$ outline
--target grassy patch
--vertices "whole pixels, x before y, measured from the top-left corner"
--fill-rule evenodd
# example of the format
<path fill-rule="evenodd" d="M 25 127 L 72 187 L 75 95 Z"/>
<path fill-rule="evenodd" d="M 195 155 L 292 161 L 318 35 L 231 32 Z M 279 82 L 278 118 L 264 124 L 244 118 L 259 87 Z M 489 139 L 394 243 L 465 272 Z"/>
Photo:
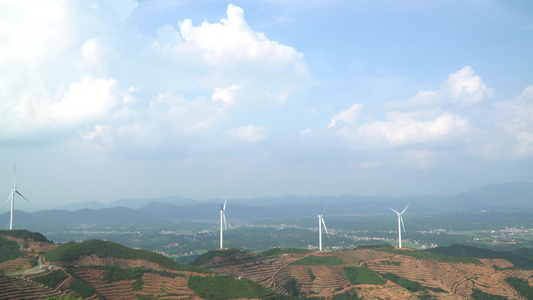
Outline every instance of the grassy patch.
<path fill-rule="evenodd" d="M 342 259 L 332 256 L 315 256 L 312 255 L 305 257 L 292 263 L 294 265 L 334 265 L 345 264 L 345 263 Z"/>
<path fill-rule="evenodd" d="M 347 278 L 352 285 L 367 284 L 378 285 L 382 285 L 386 283 L 386 280 L 384 279 L 371 269 L 366 267 L 343 267 Z"/>
<path fill-rule="evenodd" d="M 143 274 L 145 270 L 142 268 L 129 268 L 113 267 L 109 267 L 104 274 L 104 280 L 110 282 L 124 280 L 131 280 L 135 279 L 136 280 L 141 279 Z"/>
<path fill-rule="evenodd" d="M 262 298 L 274 295 L 274 291 L 267 289 L 259 284 L 247 279 L 238 279 L 232 276 L 209 276 L 205 277 L 201 276 L 190 276 L 188 282 L 188 286 L 199 296 L 206 299 L 222 299 L 245 298 Z"/>
<path fill-rule="evenodd" d="M 408 290 L 412 292 L 417 292 L 426 290 L 430 290 L 436 292 L 447 292 L 441 288 L 437 288 L 424 286 L 419 283 L 415 281 L 412 281 L 394 274 L 391 273 L 381 274 L 382 277 L 387 279 Z"/>
<path fill-rule="evenodd" d="M 34 281 L 42 284 L 49 287 L 54 288 L 59 282 L 68 277 L 68 275 L 64 272 L 61 270 L 55 270 L 44 276 L 38 277 L 31 279 Z"/>

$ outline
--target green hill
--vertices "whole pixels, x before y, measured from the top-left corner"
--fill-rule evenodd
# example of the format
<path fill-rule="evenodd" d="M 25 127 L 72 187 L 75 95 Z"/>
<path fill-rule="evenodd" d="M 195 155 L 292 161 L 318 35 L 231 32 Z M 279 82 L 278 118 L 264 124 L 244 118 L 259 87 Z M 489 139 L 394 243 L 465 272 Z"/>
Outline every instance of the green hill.
<path fill-rule="evenodd" d="M 107 257 L 112 257 L 130 259 L 140 259 L 152 262 L 158 264 L 164 268 L 177 270 L 180 266 L 179 264 L 171 259 L 160 254 L 145 250 L 136 249 L 132 249 L 122 245 L 110 242 L 99 240 L 89 240 L 80 243 L 70 242 L 62 245 L 48 252 L 45 256 L 46 260 L 50 262 L 63 261 L 74 261 L 83 255 L 89 255 L 93 254 L 100 258 Z"/>
<path fill-rule="evenodd" d="M 11 260 L 21 257 L 25 257 L 26 255 L 20 249 L 20 247 L 16 242 L 12 241 L 2 238 L 0 238 L 0 263 Z"/>
<path fill-rule="evenodd" d="M 53 243 L 44 236 L 40 233 L 36 232 L 31 232 L 27 230 L 6 230 L 0 229 L 0 237 L 3 236 L 9 236 L 25 240 L 32 240 L 36 242 L 44 242 Z"/>
<path fill-rule="evenodd" d="M 469 257 L 493 259 L 497 258 L 504 259 L 515 265 L 525 269 L 533 269 L 533 248 L 523 248 L 513 251 L 498 251 L 470 246 L 457 244 L 454 244 L 449 246 L 436 248 L 428 250 L 429 252 L 442 254 L 457 257 Z"/>

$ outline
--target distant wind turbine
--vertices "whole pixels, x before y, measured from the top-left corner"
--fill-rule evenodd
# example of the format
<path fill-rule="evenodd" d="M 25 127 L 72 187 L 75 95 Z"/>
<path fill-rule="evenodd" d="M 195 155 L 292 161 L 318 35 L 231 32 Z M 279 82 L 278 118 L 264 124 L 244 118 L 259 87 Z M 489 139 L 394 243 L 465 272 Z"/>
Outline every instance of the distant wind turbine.
<path fill-rule="evenodd" d="M 6 201 L 5 203 L 7 203 L 11 198 L 11 204 L 10 223 L 10 228 L 8 229 L 12 230 L 13 228 L 13 220 L 14 204 L 14 200 L 15 194 L 18 194 L 19 195 L 27 201 L 29 202 L 30 201 L 26 198 L 17 190 L 16 185 L 16 169 L 14 164 L 14 187 L 10 195 Z"/>
<path fill-rule="evenodd" d="M 220 220 L 220 249 L 223 249 L 223 229 L 225 226 L 225 228 L 227 232 L 227 227 L 226 223 L 225 212 L 227 199 L 226 199 L 223 206 L 221 203 Z"/>
<path fill-rule="evenodd" d="M 391 208 L 390 209 L 397 214 L 398 218 L 398 231 L 399 239 L 398 237 L 399 244 L 399 248 L 402 248 L 401 231 L 401 227 L 403 227 L 403 231 L 405 232 L 405 228 L 402 215 L 404 213 L 411 203 L 409 203 L 404 209 L 401 213 L 400 213 L 395 210 Z"/>
<path fill-rule="evenodd" d="M 318 223 L 319 231 L 319 251 L 322 251 L 322 226 L 323 226 L 325 231 L 329 238 L 329 234 L 327 230 L 326 225 L 323 218 L 323 215 L 327 208 L 329 204 L 329 202 L 328 202 L 322 213 L 323 214 L 318 215 L 318 219 L 319 225 Z"/>

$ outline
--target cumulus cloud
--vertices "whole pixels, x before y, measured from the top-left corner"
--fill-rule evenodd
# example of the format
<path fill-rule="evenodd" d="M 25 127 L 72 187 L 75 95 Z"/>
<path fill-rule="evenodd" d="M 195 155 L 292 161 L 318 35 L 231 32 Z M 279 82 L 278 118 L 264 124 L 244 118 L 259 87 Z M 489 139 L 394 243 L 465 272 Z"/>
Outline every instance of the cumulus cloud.
<path fill-rule="evenodd" d="M 434 119 L 426 120 L 416 120 L 412 115 L 403 113 L 390 113 L 387 117 L 387 121 L 377 121 L 362 125 L 355 128 L 349 128 L 341 131 L 340 134 L 343 138 L 353 142 L 362 142 L 365 144 L 386 145 L 401 145 L 417 143 L 428 143 L 441 142 L 449 138 L 459 136 L 470 130 L 470 124 L 468 120 L 459 116 L 448 113 L 444 113 Z"/>
<path fill-rule="evenodd" d="M 174 63 L 188 70 L 187 76 L 196 80 L 190 84 L 198 84 L 204 87 L 214 89 L 217 97 L 222 91 L 220 87 L 240 86 L 241 92 L 233 95 L 231 103 L 245 105 L 249 103 L 272 105 L 276 106 L 284 103 L 290 94 L 305 84 L 308 72 L 302 53 L 297 52 L 294 48 L 269 39 L 262 33 L 252 30 L 244 19 L 244 12 L 240 7 L 230 4 L 227 9 L 227 17 L 216 23 L 203 22 L 200 26 L 194 26 L 191 20 L 187 19 L 178 23 L 178 31 L 168 24 L 158 28 L 158 38 L 155 42 L 156 47 Z"/>
<path fill-rule="evenodd" d="M 254 31 L 247 23 L 242 9 L 230 4 L 227 8 L 227 16 L 218 22 L 205 22 L 195 27 L 189 19 L 177 23 L 177 28 L 163 23 L 155 33 L 139 32 L 128 23 L 127 19 L 138 5 L 135 1 L 126 0 L 88 3 L 37 0 L 30 3 L 10 2 L 0 21 L 0 144 L 9 143 L 13 137 L 30 140 L 37 135 L 72 138 L 107 149 L 123 149 L 139 153 L 157 151 L 199 141 L 209 135 L 209 141 L 228 130 L 227 120 L 236 111 L 240 113 L 264 109 L 256 104 L 264 104 L 269 108 L 281 106 L 294 91 L 305 83 L 308 73 L 302 54 L 292 47 L 270 40 L 262 33 Z M 243 142 L 256 142 L 267 137 L 267 129 L 261 126 L 249 125 L 230 130 L 232 137 Z"/>
<path fill-rule="evenodd" d="M 228 133 L 236 139 L 249 143 L 257 142 L 265 139 L 267 135 L 267 128 L 263 126 L 259 126 L 253 124 L 241 127 L 229 130 Z"/>
<path fill-rule="evenodd" d="M 492 99 L 494 93 L 494 89 L 486 87 L 480 76 L 478 76 L 470 66 L 466 66 L 458 71 L 449 75 L 447 79 L 443 82 L 438 90 L 430 91 L 421 90 L 415 96 L 405 101 L 393 101 L 388 104 L 388 108 L 392 110 L 440 110 L 445 106 L 454 106 L 461 108 L 478 105 Z"/>
<path fill-rule="evenodd" d="M 350 124 L 354 123 L 357 119 L 362 109 L 362 105 L 360 104 L 355 104 L 347 110 L 343 111 L 333 117 L 330 124 L 328 125 L 328 129 L 334 127 L 337 122 L 341 121 Z"/>

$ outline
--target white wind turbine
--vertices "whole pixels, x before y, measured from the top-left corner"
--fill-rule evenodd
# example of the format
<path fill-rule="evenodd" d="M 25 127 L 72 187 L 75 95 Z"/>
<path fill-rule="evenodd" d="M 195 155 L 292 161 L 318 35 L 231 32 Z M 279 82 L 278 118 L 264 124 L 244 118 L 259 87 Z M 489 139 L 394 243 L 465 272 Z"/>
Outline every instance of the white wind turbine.
<path fill-rule="evenodd" d="M 10 228 L 8 229 L 12 230 L 13 228 L 13 221 L 14 203 L 14 198 L 15 194 L 18 194 L 19 195 L 27 201 L 29 202 L 30 201 L 26 198 L 17 190 L 16 185 L 16 169 L 14 164 L 14 187 L 9 197 L 8 198 L 5 203 L 7 203 L 11 198 L 11 204 L 10 223 Z"/>
<path fill-rule="evenodd" d="M 221 203 L 220 220 L 220 249 L 223 249 L 223 229 L 225 226 L 225 228 L 227 232 L 227 228 L 225 215 L 225 211 L 227 199 L 226 199 L 223 206 Z"/>
<path fill-rule="evenodd" d="M 402 248 L 401 231 L 401 227 L 403 227 L 403 231 L 405 232 L 405 228 L 402 215 L 404 213 L 411 203 L 409 203 L 404 209 L 401 213 L 400 213 L 395 210 L 391 208 L 390 209 L 397 214 L 398 218 L 398 231 L 399 239 L 398 237 L 399 244 L 399 248 Z"/>
<path fill-rule="evenodd" d="M 322 251 L 322 226 L 323 226 L 325 231 L 329 238 L 329 234 L 326 227 L 323 217 L 324 212 L 326 211 L 327 207 L 329 204 L 329 202 L 328 202 L 322 213 L 323 214 L 318 215 L 318 219 L 319 235 L 319 251 Z"/>

